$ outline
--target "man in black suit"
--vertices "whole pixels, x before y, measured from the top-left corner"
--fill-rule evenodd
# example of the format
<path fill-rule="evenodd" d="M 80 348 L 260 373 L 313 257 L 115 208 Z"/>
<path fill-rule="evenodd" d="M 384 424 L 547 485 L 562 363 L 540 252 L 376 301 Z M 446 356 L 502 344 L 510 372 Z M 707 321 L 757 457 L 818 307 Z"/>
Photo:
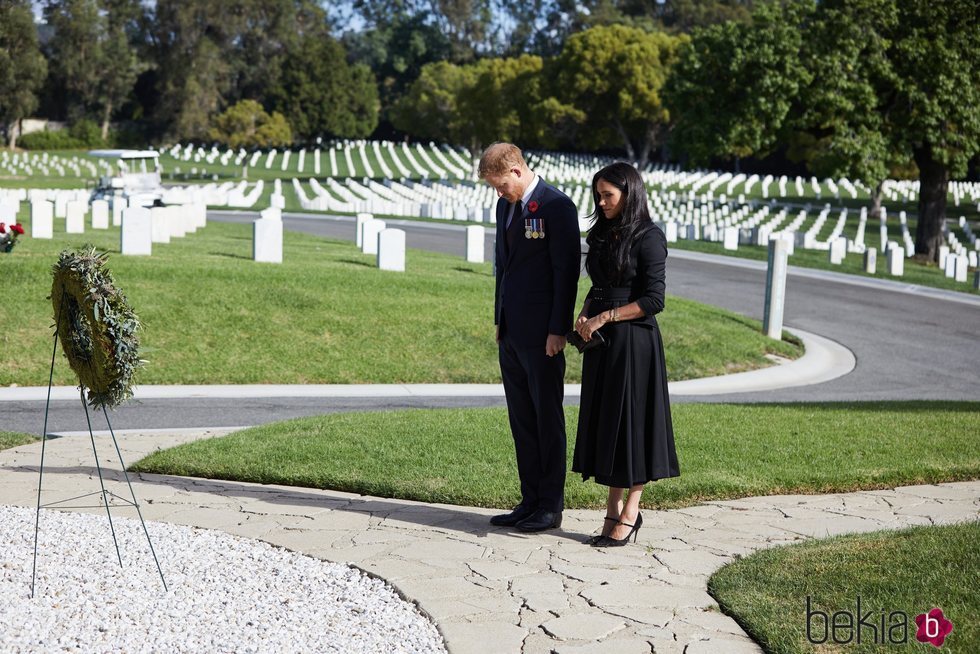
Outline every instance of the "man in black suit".
<path fill-rule="evenodd" d="M 517 146 L 507 143 L 495 143 L 484 152 L 479 166 L 479 176 L 497 191 L 495 267 L 496 278 L 495 319 L 500 366 L 516 453 L 523 500 L 510 513 L 491 517 L 491 524 L 533 532 L 561 526 L 566 465 L 566 437 L 563 408 L 565 335 L 572 326 L 580 264 L 580 236 L 575 203 L 530 170 Z"/>

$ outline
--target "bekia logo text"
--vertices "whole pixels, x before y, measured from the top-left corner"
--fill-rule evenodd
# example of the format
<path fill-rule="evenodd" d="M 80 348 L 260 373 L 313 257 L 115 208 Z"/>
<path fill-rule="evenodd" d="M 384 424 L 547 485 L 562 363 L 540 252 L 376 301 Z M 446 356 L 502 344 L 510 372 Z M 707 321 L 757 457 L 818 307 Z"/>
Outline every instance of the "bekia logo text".
<path fill-rule="evenodd" d="M 831 614 L 813 607 L 811 596 L 806 597 L 806 638 L 812 644 L 821 644 L 831 642 L 836 644 L 863 643 L 886 644 L 904 644 L 908 642 L 909 621 L 907 613 L 900 611 L 887 612 L 884 608 L 863 612 L 861 597 L 857 596 L 853 613 L 850 609 L 836 611 Z M 934 608 L 927 612 L 917 615 L 914 620 L 917 628 L 915 638 L 918 642 L 928 643 L 940 648 L 953 629 L 953 624 L 943 614 L 942 609 Z"/>

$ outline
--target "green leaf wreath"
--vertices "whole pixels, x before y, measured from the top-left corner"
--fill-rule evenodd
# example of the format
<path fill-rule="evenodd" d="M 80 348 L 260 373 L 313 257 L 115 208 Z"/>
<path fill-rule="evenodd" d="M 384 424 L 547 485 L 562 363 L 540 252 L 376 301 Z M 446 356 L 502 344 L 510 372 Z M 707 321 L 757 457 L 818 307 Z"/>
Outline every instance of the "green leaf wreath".
<path fill-rule="evenodd" d="M 104 266 L 109 253 L 98 253 L 94 246 L 87 245 L 78 250 L 63 250 L 53 268 L 53 284 L 50 298 L 54 309 L 55 327 L 66 358 L 79 379 L 81 387 L 88 390 L 89 406 L 114 408 L 132 396 L 133 376 L 144 363 L 139 357 L 139 320 L 123 294 L 115 285 L 110 271 Z"/>

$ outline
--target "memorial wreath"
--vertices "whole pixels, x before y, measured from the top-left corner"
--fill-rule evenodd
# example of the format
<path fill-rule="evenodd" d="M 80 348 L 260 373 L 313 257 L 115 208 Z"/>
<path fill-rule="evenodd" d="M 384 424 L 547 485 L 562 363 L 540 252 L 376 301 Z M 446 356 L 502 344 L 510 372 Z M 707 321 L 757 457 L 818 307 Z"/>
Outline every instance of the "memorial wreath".
<path fill-rule="evenodd" d="M 55 327 L 66 357 L 84 389 L 88 389 L 89 406 L 114 408 L 132 396 L 133 376 L 144 363 L 139 357 L 139 320 L 123 294 L 115 285 L 110 272 L 105 266 L 108 253 L 98 253 L 93 246 L 86 246 L 79 250 L 63 250 L 53 268 L 53 284 L 50 298 L 54 309 Z"/>

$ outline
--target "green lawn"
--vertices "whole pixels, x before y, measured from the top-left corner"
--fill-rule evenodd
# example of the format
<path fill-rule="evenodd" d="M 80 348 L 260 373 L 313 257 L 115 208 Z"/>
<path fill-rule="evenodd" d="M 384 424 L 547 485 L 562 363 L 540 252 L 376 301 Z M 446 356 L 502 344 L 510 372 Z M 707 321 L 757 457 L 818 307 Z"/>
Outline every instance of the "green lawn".
<path fill-rule="evenodd" d="M 648 485 L 643 505 L 653 508 L 688 506 L 710 500 L 774 494 L 825 493 L 977 478 L 980 473 L 980 452 L 976 447 L 976 434 L 980 432 L 980 403 L 905 402 L 783 405 L 675 405 L 672 412 L 682 476 Z M 509 508 L 520 500 L 513 450 L 505 408 L 482 409 L 416 410 L 326 415 L 275 423 L 155 453 L 132 467 L 138 471 L 330 489 L 431 502 Z M 570 473 L 566 485 L 567 507 L 600 507 L 604 501 L 604 488 Z M 571 463 L 578 407 L 566 408 Z"/>
<path fill-rule="evenodd" d="M 51 268 L 62 248 L 90 242 L 113 253 L 108 265 L 145 326 L 142 354 L 149 363 L 136 379 L 143 384 L 296 383 L 376 383 L 499 382 L 493 323 L 493 281 L 491 264 L 468 264 L 460 257 L 408 250 L 406 273 L 379 271 L 372 256 L 362 254 L 353 244 L 285 231 L 283 265 L 251 262 L 251 225 L 212 222 L 203 230 L 165 245 L 154 244 L 152 257 L 124 257 L 118 254 L 119 229 L 89 230 L 85 235 L 68 235 L 57 219 L 54 240 L 23 238 L 13 252 L 0 258 L 5 284 L 5 300 L 0 306 L 0 349 L 11 354 L 0 359 L 0 385 L 47 385 L 52 348 Z M 797 357 L 799 345 L 766 339 L 758 322 L 718 309 L 670 296 L 661 322 L 672 379 L 701 377 L 768 365 L 767 352 Z M 55 373 L 55 384 L 76 384 L 68 367 L 60 358 Z M 578 354 L 570 351 L 567 381 L 579 380 L 581 366 Z M 583 278 L 580 299 L 589 283 Z"/>
<path fill-rule="evenodd" d="M 0 450 L 7 449 L 21 445 L 28 444 L 40 439 L 33 435 L 17 432 L 4 431 L 0 430 Z"/>
<path fill-rule="evenodd" d="M 939 607 L 954 626 L 940 651 L 956 654 L 980 652 L 980 595 L 976 592 L 980 582 L 980 522 L 951 526 L 914 528 L 909 530 L 846 536 L 761 551 L 722 568 L 709 580 L 709 590 L 726 613 L 734 617 L 768 654 L 799 654 L 813 652 L 936 652 L 935 646 L 917 643 L 915 616 Z M 852 629 L 840 629 L 835 633 L 826 628 L 836 611 L 852 613 Z M 861 625 L 862 645 L 856 643 L 859 625 L 856 602 L 860 596 L 863 623 L 879 625 L 876 630 Z M 895 644 L 904 641 L 905 632 L 897 624 L 908 623 L 907 644 Z M 807 597 L 810 601 L 810 632 L 807 636 Z M 835 634 L 838 641 L 853 640 L 849 646 L 834 643 Z M 841 626 L 847 624 L 847 615 L 836 618 Z M 880 629 L 884 611 L 885 630 Z"/>

